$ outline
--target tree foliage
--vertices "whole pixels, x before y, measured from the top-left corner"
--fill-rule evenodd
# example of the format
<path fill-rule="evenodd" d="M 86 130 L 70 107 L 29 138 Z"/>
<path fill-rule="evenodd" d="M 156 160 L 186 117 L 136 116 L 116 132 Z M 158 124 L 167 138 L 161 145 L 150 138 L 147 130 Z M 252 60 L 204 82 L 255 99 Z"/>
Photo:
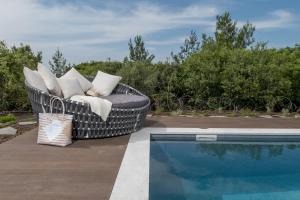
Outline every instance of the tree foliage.
<path fill-rule="evenodd" d="M 150 64 L 146 62 L 100 62 L 85 63 L 81 64 L 76 67 L 81 73 L 86 74 L 94 75 L 100 70 L 110 73 L 119 75 L 123 77 L 122 81 L 140 90 L 149 96 L 152 101 L 152 108 L 157 109 L 170 111 L 179 109 L 198 110 L 216 109 L 233 110 L 248 109 L 260 111 L 280 111 L 285 108 L 292 112 L 300 108 L 300 45 L 293 48 L 273 49 L 269 49 L 263 44 L 258 44 L 250 48 L 233 48 L 215 45 L 203 47 L 197 52 L 189 56 L 182 64 L 162 63 Z"/>
<path fill-rule="evenodd" d="M 117 74 L 119 70 L 123 67 L 123 63 L 119 62 L 114 62 L 96 61 L 92 61 L 90 62 L 82 63 L 75 66 L 77 70 L 81 73 L 85 75 L 93 76 L 97 76 L 96 75 L 99 70 L 110 74 Z"/>
<path fill-rule="evenodd" d="M 21 44 L 19 47 L 14 46 L 10 48 L 6 46 L 5 42 L 0 42 L 0 111 L 7 110 L 28 110 L 30 106 L 25 89 L 24 80 L 23 69 L 25 66 L 35 70 L 38 62 L 41 62 L 42 55 L 39 51 L 36 55 L 31 49 L 30 46 Z"/>
<path fill-rule="evenodd" d="M 62 76 L 65 71 L 69 68 L 71 67 L 67 65 L 67 61 L 64 57 L 62 53 L 59 49 L 57 49 L 52 57 L 52 62 L 50 59 L 49 63 L 51 71 L 58 77 Z"/>
<path fill-rule="evenodd" d="M 222 15 L 218 15 L 216 18 L 216 28 L 215 32 L 214 37 L 208 36 L 206 34 L 202 34 L 202 42 L 200 42 L 199 37 L 196 32 L 192 30 L 189 37 L 185 39 L 184 44 L 180 47 L 180 51 L 176 54 L 172 52 L 171 56 L 175 63 L 181 64 L 185 60 L 191 55 L 195 53 L 200 50 L 200 47 L 211 46 L 225 46 L 229 48 L 246 48 L 253 44 L 255 40 L 253 36 L 255 28 L 251 23 L 247 23 L 243 25 L 239 28 L 236 21 L 233 21 L 231 17 L 229 12 L 226 12 Z"/>
<path fill-rule="evenodd" d="M 142 36 L 138 35 L 134 37 L 134 40 L 130 39 L 128 44 L 129 48 L 129 58 L 130 61 L 142 62 L 146 62 L 150 63 L 155 57 L 154 55 L 149 53 L 147 49 L 146 51 L 144 40 L 143 42 Z M 124 61 L 128 60 L 128 58 L 126 57 L 125 57 Z"/>
<path fill-rule="evenodd" d="M 274 49 L 263 49 L 256 47 L 250 50 L 246 49 L 232 49 L 224 46 L 214 49 L 204 49 L 193 55 L 182 65 L 180 77 L 184 89 L 188 97 L 185 103 L 197 109 L 207 109 L 212 108 L 235 109 L 248 108 L 256 110 L 276 110 L 276 108 L 283 108 L 283 104 L 285 99 L 293 100 L 292 81 L 290 77 L 285 75 L 289 69 L 285 63 L 279 63 L 277 59 L 281 57 L 281 51 Z"/>
<path fill-rule="evenodd" d="M 226 12 L 222 15 L 217 15 L 216 20 L 215 42 L 219 44 L 220 45 L 225 46 L 231 48 L 245 48 L 254 43 L 254 39 L 253 35 L 255 30 L 255 28 L 251 23 L 247 23 L 245 24 L 240 28 L 238 28 L 237 23 L 236 21 L 233 21 L 231 17 L 229 12 Z"/>
<path fill-rule="evenodd" d="M 180 52 L 177 54 L 171 53 L 171 56 L 175 62 L 176 63 L 180 64 L 181 63 L 190 55 L 198 51 L 200 46 L 200 42 L 198 37 L 195 31 L 192 30 L 189 37 L 185 39 L 183 46 L 180 47 Z"/>
<path fill-rule="evenodd" d="M 237 22 L 232 20 L 230 14 L 226 12 L 224 14 L 217 17 L 215 34 L 211 37 L 203 33 L 201 43 L 195 31 L 191 31 L 190 35 L 185 41 L 178 54 L 172 54 L 175 63 L 164 63 L 150 64 L 146 61 L 132 62 L 128 59 L 125 63 L 114 64 L 117 68 L 112 67 L 114 73 L 121 75 L 123 77 L 123 81 L 141 90 L 151 97 L 153 103 L 153 107 L 165 110 L 188 109 L 196 110 L 215 109 L 226 109 L 233 110 L 246 109 L 270 111 L 281 111 L 282 109 L 295 110 L 300 107 L 300 46 L 296 46 L 292 48 L 272 49 L 267 48 L 266 43 L 262 42 L 254 44 L 254 33 L 255 29 L 253 25 L 249 23 L 243 25 L 237 26 Z M 110 66 L 110 63 L 104 63 L 100 64 Z M 135 52 L 133 47 L 130 52 Z M 84 71 L 89 69 L 80 68 Z"/>

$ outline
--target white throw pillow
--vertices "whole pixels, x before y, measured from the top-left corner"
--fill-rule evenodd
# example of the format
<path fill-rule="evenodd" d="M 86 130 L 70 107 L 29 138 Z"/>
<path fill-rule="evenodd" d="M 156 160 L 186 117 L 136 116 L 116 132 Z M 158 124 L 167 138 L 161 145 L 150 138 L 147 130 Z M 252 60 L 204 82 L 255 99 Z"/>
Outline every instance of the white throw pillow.
<path fill-rule="evenodd" d="M 99 70 L 95 78 L 92 83 L 93 85 L 93 90 L 97 92 L 98 93 L 103 96 L 107 96 L 111 94 L 111 93 L 117 85 L 122 78 L 123 77 L 111 75 L 100 71 Z"/>
<path fill-rule="evenodd" d="M 37 68 L 39 73 L 43 79 L 47 87 L 51 94 L 58 96 L 62 96 L 62 93 L 60 87 L 58 83 L 55 75 L 51 73 L 51 71 L 46 67 L 40 63 L 39 63 Z"/>
<path fill-rule="evenodd" d="M 48 92 L 46 85 L 44 81 L 40 75 L 37 71 L 34 71 L 26 67 L 24 67 L 23 71 L 25 78 L 25 79 L 29 85 L 44 92 Z"/>
<path fill-rule="evenodd" d="M 74 68 L 71 68 L 66 74 L 61 77 L 61 78 L 70 79 L 77 79 L 79 82 L 83 91 L 85 92 L 89 90 L 92 86 L 92 83 L 89 81 L 83 76 Z"/>
<path fill-rule="evenodd" d="M 85 93 L 89 96 L 92 96 L 97 97 L 101 96 L 101 95 L 97 93 L 93 87 L 90 89 Z"/>
<path fill-rule="evenodd" d="M 57 79 L 63 94 L 64 98 L 69 98 L 75 95 L 84 95 L 84 93 L 82 89 L 78 80 L 76 79 L 69 79 L 63 78 L 59 78 Z"/>

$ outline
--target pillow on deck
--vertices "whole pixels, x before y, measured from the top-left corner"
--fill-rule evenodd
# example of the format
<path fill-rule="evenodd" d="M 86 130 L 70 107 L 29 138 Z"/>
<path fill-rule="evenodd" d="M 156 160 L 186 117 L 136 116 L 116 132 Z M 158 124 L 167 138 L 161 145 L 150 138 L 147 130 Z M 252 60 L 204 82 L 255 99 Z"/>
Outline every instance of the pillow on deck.
<path fill-rule="evenodd" d="M 64 98 L 69 98 L 75 95 L 84 95 L 84 93 L 82 89 L 78 80 L 76 79 L 72 79 L 61 78 L 57 79 L 63 94 Z"/>
<path fill-rule="evenodd" d="M 25 78 L 25 79 L 29 85 L 44 92 L 46 92 L 48 93 L 47 87 L 43 79 L 37 71 L 34 71 L 26 67 L 24 67 L 23 71 Z"/>
<path fill-rule="evenodd" d="M 62 93 L 60 87 L 58 83 L 55 75 L 51 73 L 51 71 L 46 67 L 40 63 L 39 62 L 37 69 L 38 67 L 38 73 L 40 74 L 44 81 L 46 85 L 46 86 L 51 94 L 62 97 Z"/>
<path fill-rule="evenodd" d="M 111 75 L 100 71 L 99 70 L 95 78 L 92 83 L 93 87 L 93 90 L 97 93 L 103 96 L 107 96 L 110 95 L 113 90 L 117 85 L 122 78 L 123 77 Z"/>
<path fill-rule="evenodd" d="M 89 81 L 83 76 L 74 68 L 71 68 L 66 74 L 61 77 L 61 78 L 70 79 L 77 79 L 79 82 L 81 87 L 84 92 L 88 91 L 92 86 L 92 83 Z"/>

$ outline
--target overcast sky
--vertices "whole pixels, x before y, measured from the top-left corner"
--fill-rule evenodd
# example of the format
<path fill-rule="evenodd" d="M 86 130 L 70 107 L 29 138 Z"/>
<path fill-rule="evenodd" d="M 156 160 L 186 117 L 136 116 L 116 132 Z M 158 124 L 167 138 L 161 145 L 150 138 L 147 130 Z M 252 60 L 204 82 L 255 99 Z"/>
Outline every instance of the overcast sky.
<path fill-rule="evenodd" d="M 300 1 L 296 0 L 287 1 L 275 0 L 209 0 L 205 1 L 189 0 L 167 0 L 161 1 L 157 0 L 145 1 L 135 0 L 131 1 L 97 0 L 57 0 L 53 1 L 39 0 L 0 0 L 0 40 L 4 40 L 9 45 L 30 44 L 34 51 L 43 51 L 43 61 L 46 65 L 51 56 L 58 47 L 70 63 L 78 63 L 93 60 L 105 60 L 109 57 L 113 60 L 122 60 L 128 53 L 128 39 L 138 34 L 143 36 L 147 47 L 151 53 L 155 54 L 157 60 L 164 60 L 172 51 L 177 52 L 180 46 L 188 35 L 191 29 L 196 30 L 199 35 L 203 33 L 212 34 L 215 27 L 215 18 L 217 14 L 221 14 L 225 11 L 229 11 L 234 19 L 242 23 L 249 21 L 256 26 L 255 37 L 257 41 L 267 41 L 270 47 L 285 47 L 300 43 Z"/>

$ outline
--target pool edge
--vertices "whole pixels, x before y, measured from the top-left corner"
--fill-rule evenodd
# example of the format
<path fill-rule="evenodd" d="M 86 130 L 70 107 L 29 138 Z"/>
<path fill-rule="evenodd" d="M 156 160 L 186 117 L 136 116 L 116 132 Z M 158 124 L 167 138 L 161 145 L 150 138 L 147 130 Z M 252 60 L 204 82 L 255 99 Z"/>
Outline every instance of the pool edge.
<path fill-rule="evenodd" d="M 193 133 L 202 134 L 239 134 L 262 135 L 300 135 L 300 129 L 273 129 L 261 128 L 257 129 L 243 128 L 209 128 L 205 129 L 197 128 L 145 128 L 131 135 L 119 170 L 119 171 L 109 200 L 148 200 L 149 196 L 149 169 L 150 147 L 150 134 L 189 134 Z M 283 131 L 286 134 L 282 134 Z"/>

